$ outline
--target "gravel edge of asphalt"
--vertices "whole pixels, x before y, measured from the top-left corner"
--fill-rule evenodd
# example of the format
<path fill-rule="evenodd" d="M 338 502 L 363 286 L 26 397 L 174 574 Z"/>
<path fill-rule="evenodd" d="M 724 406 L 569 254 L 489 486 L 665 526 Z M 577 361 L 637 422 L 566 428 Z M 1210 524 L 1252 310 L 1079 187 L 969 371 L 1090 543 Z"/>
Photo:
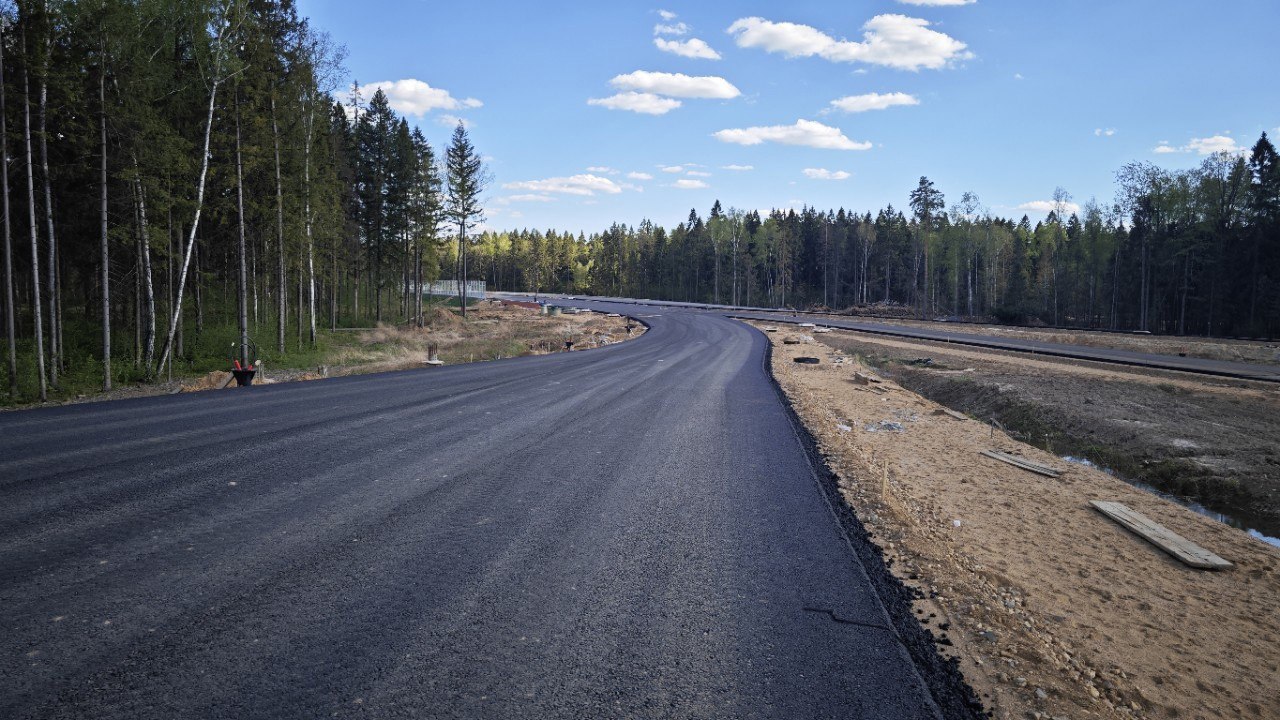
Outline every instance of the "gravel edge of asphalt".
<path fill-rule="evenodd" d="M 976 719 L 990 717 L 979 697 L 964 679 L 956 659 L 946 660 L 935 650 L 935 637 L 920 624 L 913 613 L 912 602 L 919 594 L 893 575 L 886 564 L 880 546 L 873 541 L 851 507 L 840 494 L 837 477 L 818 448 L 816 439 L 795 410 L 772 371 L 773 343 L 766 338 L 766 351 L 763 358 L 764 369 L 783 407 L 814 472 L 815 478 L 846 540 L 854 552 L 890 621 L 899 642 L 906 651 L 943 717 L 950 719 Z"/>

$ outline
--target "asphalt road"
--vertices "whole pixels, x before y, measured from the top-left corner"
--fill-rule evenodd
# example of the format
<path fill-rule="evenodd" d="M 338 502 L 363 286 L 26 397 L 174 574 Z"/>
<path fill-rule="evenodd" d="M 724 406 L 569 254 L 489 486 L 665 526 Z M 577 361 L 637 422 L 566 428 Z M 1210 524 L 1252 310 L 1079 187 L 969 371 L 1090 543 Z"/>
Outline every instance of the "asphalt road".
<path fill-rule="evenodd" d="M 890 622 L 882 568 L 833 511 L 804 446 L 762 365 L 767 345 L 760 334 L 722 316 L 675 310 L 642 314 L 653 329 L 638 340 L 597 350 L 452 367 L 0 414 L 0 718 L 647 717 L 931 718 L 957 714 L 953 688 L 923 666 L 918 629 Z"/>
<path fill-rule="evenodd" d="M 1267 382 L 1280 382 L 1280 366 L 1150 353 L 977 334 L 968 332 L 915 327 L 855 319 L 835 319 L 766 309 L 680 302 L 609 298 L 620 304 L 715 312 L 730 317 L 789 323 L 813 323 L 823 326 L 881 335 L 1059 357 Z"/>

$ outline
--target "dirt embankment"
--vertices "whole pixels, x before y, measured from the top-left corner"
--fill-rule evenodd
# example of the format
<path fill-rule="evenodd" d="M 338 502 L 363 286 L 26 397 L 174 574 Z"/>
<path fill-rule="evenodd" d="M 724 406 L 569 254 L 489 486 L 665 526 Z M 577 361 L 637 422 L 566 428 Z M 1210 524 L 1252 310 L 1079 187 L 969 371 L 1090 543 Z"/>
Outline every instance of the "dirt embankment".
<path fill-rule="evenodd" d="M 1280 667 L 1280 551 L 1225 525 L 1132 486 L 1098 469 L 1068 464 L 1056 456 L 916 395 L 845 353 L 819 343 L 777 344 L 773 354 L 774 373 L 841 479 L 842 494 L 885 553 L 895 573 L 925 595 L 915 610 L 923 623 L 936 630 L 944 651 L 958 655 L 963 672 L 997 718 L 1280 718 L 1280 690 L 1274 682 Z M 1228 571 L 1191 570 L 1098 513 L 1088 503 L 1096 499 L 1119 501 L 1234 563 Z M 1059 478 L 1042 477 L 978 454 L 987 448 L 1010 452 L 1065 471 Z M 818 357 L 817 365 L 794 363 L 796 356 Z M 875 378 L 858 383 L 855 372 Z"/>
<path fill-rule="evenodd" d="M 1280 387 L 1265 383 L 1253 383 L 1170 372 L 1140 370 L 1062 359 L 1037 357 L 841 332 L 824 336 L 832 346 L 866 359 L 909 389 L 988 422 L 994 419 L 1014 436 L 1055 453 L 1083 457 L 1124 477 L 1202 504 L 1269 535 L 1280 537 Z M 912 364 L 924 357 L 933 361 L 930 365 Z"/>
<path fill-rule="evenodd" d="M 835 314 L 810 316 L 816 321 L 824 317 L 835 320 L 863 320 L 867 322 L 1004 338 L 1008 338 L 1140 352 L 1269 365 L 1280 365 L 1280 343 L 1273 341 L 1244 340 L 1185 336 L 1181 337 L 1132 333 L 1102 332 L 1085 330 L 1024 328 L 989 324 L 929 321 L 903 317 L 861 316 L 856 313 L 850 314 Z"/>
<path fill-rule="evenodd" d="M 573 342 L 572 351 L 586 350 L 637 338 L 647 330 L 644 325 L 627 318 L 591 312 L 548 316 L 535 309 L 487 301 L 469 309 L 466 321 L 455 309 L 435 308 L 427 313 L 427 327 L 381 325 L 376 328 L 335 332 L 327 341 L 329 348 L 320 366 L 305 369 L 265 367 L 254 384 L 268 384 L 425 367 L 433 345 L 440 361 L 447 365 L 565 351 L 565 342 Z M 75 403 L 154 395 L 235 388 L 230 372 L 217 371 L 198 377 L 119 388 L 111 392 L 75 399 Z"/>

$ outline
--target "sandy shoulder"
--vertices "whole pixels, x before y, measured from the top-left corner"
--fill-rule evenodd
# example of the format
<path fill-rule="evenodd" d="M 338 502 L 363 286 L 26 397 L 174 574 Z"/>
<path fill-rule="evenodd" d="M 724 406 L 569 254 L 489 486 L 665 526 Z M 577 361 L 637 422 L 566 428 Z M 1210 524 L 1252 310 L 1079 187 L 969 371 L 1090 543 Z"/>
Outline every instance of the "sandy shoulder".
<path fill-rule="evenodd" d="M 773 343 L 774 374 L 840 477 L 844 496 L 891 559 L 893 572 L 925 593 L 917 614 L 936 631 L 945 629 L 967 679 L 998 718 L 1045 717 L 1280 718 L 1280 551 L 1192 511 L 1134 488 L 1098 470 L 1070 464 L 973 420 L 958 420 L 941 412 L 941 407 L 886 380 L 865 386 L 853 382 L 854 371 L 875 375 L 824 345 Z M 1231 570 L 1212 572 L 1189 569 L 1090 508 L 1094 498 L 1121 502 L 1236 564 Z M 1067 471 L 1058 479 L 1042 477 L 979 455 L 982 449 L 999 449 Z M 794 363 L 799 355 L 819 357 L 818 366 Z M 880 423 L 898 423 L 902 430 L 886 429 Z M 792 332 L 784 328 L 773 340 Z"/>

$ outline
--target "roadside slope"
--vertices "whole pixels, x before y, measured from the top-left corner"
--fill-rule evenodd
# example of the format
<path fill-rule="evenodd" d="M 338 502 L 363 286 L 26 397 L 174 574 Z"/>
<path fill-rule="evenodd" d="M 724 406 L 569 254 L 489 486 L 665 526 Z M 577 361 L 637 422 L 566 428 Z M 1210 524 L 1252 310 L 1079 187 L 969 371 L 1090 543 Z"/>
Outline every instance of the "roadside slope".
<path fill-rule="evenodd" d="M 841 477 L 843 495 L 894 561 L 893 570 L 932 599 L 919 605 L 920 617 L 932 627 L 948 629 L 965 675 L 1000 717 L 1221 717 L 1270 718 L 1280 715 L 1280 696 L 1271 683 L 1280 660 L 1280 552 L 1238 531 L 1132 487 L 1100 471 L 1069 464 L 973 421 L 936 413 L 940 407 L 887 381 L 865 386 L 853 383 L 853 362 L 832 363 L 840 354 L 820 344 L 775 345 L 774 373 Z M 1237 564 L 1224 572 L 1191 571 L 1095 512 L 1087 503 L 1096 498 L 1122 502 Z M 1004 449 L 1068 471 L 1060 479 L 1043 478 L 978 455 L 979 450 Z M 798 355 L 818 356 L 818 366 L 795 364 Z"/>

